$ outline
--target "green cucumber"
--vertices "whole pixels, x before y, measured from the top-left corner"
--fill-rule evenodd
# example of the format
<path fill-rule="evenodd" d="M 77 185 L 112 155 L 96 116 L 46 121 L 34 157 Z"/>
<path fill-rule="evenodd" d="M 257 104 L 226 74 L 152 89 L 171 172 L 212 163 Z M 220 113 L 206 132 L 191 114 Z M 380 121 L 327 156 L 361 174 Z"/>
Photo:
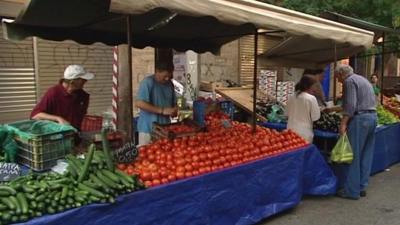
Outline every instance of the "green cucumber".
<path fill-rule="evenodd" d="M 19 218 L 19 217 L 15 215 L 11 217 L 11 222 L 14 223 L 18 222 Z"/>
<path fill-rule="evenodd" d="M 54 214 L 56 212 L 54 208 L 50 206 L 48 207 L 47 208 L 47 212 L 50 214 Z"/>
<path fill-rule="evenodd" d="M 107 177 L 103 175 L 100 171 L 97 171 L 96 174 L 97 177 L 106 184 L 113 189 L 118 189 L 118 184 L 113 181 Z"/>
<path fill-rule="evenodd" d="M 79 195 L 75 196 L 74 197 L 77 202 L 84 203 L 86 200 L 87 199 L 82 196 L 77 196 Z"/>
<path fill-rule="evenodd" d="M 45 207 L 45 203 L 43 202 L 38 202 L 37 207 L 37 209 L 42 211 Z"/>
<path fill-rule="evenodd" d="M 115 167 L 114 166 L 113 160 L 111 155 L 109 143 L 107 137 L 107 131 L 106 129 L 102 129 L 101 134 L 102 143 L 104 156 L 108 170 L 113 171 L 114 171 Z"/>
<path fill-rule="evenodd" d="M 35 189 L 31 186 L 27 184 L 23 184 L 22 186 L 22 190 L 26 193 L 34 193 L 35 191 Z"/>
<path fill-rule="evenodd" d="M 24 194 L 25 193 L 19 192 L 17 195 L 17 199 L 19 204 L 21 208 L 22 213 L 25 214 L 28 212 L 28 205 L 27 200 Z"/>
<path fill-rule="evenodd" d="M 69 192 L 68 186 L 63 186 L 61 194 L 61 197 L 59 198 L 64 199 L 68 196 L 68 190 Z"/>
<path fill-rule="evenodd" d="M 1 185 L 0 186 L 0 192 L 8 192 L 10 196 L 11 195 L 15 195 L 16 194 L 16 190 L 13 188 L 9 186 Z"/>
<path fill-rule="evenodd" d="M 95 150 L 95 146 L 96 145 L 92 144 L 89 146 L 89 150 L 87 154 L 86 155 L 85 162 L 82 170 L 78 178 L 78 182 L 81 182 L 86 178 L 89 171 L 89 168 L 93 158 L 93 155 Z"/>
<path fill-rule="evenodd" d="M 55 184 L 50 184 L 49 189 L 51 190 L 55 190 L 62 189 L 63 185 L 59 183 L 53 183 Z"/>
<path fill-rule="evenodd" d="M 21 215 L 19 218 L 18 222 L 24 222 L 28 220 L 30 218 L 26 215 Z"/>
<path fill-rule="evenodd" d="M 77 195 L 88 196 L 89 194 L 89 192 L 88 191 L 80 190 L 78 191 L 76 191 L 75 194 Z"/>
<path fill-rule="evenodd" d="M 3 212 L 2 216 L 2 220 L 6 222 L 6 223 L 11 220 L 11 216 L 12 217 L 10 213 L 4 212 Z"/>
<path fill-rule="evenodd" d="M 59 212 L 61 212 L 65 211 L 65 207 L 61 205 L 58 205 L 57 210 Z"/>
<path fill-rule="evenodd" d="M 60 200 L 61 196 L 62 193 L 60 192 L 56 192 L 54 195 L 54 200 L 58 202 Z"/>
<path fill-rule="evenodd" d="M 68 197 L 67 200 L 68 205 L 69 204 L 73 204 L 75 202 L 73 198 L 72 197 Z"/>
<path fill-rule="evenodd" d="M 0 205 L 0 212 L 4 211 L 4 210 L 8 209 L 8 206 L 2 203 Z"/>
<path fill-rule="evenodd" d="M 17 215 L 21 214 L 22 210 L 20 205 L 16 197 L 15 196 L 11 196 L 7 198 L 11 200 L 10 201 L 15 205 L 15 210 L 16 214 L 19 214 Z"/>
<path fill-rule="evenodd" d="M 109 186 L 101 180 L 95 175 L 94 174 L 90 174 L 89 176 L 91 181 L 92 181 L 94 186 L 95 184 L 98 187 L 102 188 L 104 191 L 109 192 L 111 187 Z"/>
<path fill-rule="evenodd" d="M 115 169 L 115 174 L 119 175 L 119 177 L 123 179 L 132 184 L 134 184 L 135 183 L 134 178 L 121 171 L 117 169 L 116 171 Z"/>
<path fill-rule="evenodd" d="M 29 193 L 25 193 L 26 198 L 30 200 L 35 200 L 36 198 L 36 197 L 35 193 L 31 194 Z"/>
<path fill-rule="evenodd" d="M 28 202 L 30 203 L 30 208 L 35 209 L 37 209 L 38 205 L 37 205 L 36 201 L 32 201 Z"/>
<path fill-rule="evenodd" d="M 82 190 L 87 191 L 91 194 L 95 196 L 100 198 L 104 198 L 105 196 L 105 194 L 93 188 L 87 186 L 81 183 L 79 183 L 78 186 L 78 188 Z"/>
<path fill-rule="evenodd" d="M 100 170 L 105 176 L 117 183 L 121 183 L 121 178 L 116 174 L 115 173 L 105 169 L 101 169 L 103 170 Z"/>
<path fill-rule="evenodd" d="M 101 187 L 99 185 L 88 180 L 84 181 L 81 183 L 83 184 L 94 189 L 97 189 Z"/>
<path fill-rule="evenodd" d="M 101 199 L 92 195 L 90 195 L 89 198 L 91 201 L 96 202 L 100 202 L 101 200 Z"/>
<path fill-rule="evenodd" d="M 46 198 L 46 194 L 42 194 L 38 196 L 37 196 L 36 200 L 39 202 L 41 202 L 45 200 Z"/>

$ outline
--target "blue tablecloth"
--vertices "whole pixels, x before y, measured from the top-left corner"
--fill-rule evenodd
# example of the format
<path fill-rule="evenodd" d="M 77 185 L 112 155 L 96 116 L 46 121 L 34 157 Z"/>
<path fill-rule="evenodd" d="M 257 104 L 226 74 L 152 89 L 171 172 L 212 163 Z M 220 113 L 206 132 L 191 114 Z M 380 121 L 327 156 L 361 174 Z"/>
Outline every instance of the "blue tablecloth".
<path fill-rule="evenodd" d="M 324 138 L 336 138 L 338 137 L 338 133 L 329 132 L 320 130 L 314 129 L 314 136 Z M 259 125 L 273 129 L 279 130 L 283 130 L 287 128 L 287 124 L 285 123 L 277 123 L 265 122 Z"/>
<path fill-rule="evenodd" d="M 115 204 L 95 204 L 67 211 L 62 213 L 36 218 L 23 224 L 35 225 L 86 224 L 107 225 L 111 224 L 116 225 L 149 225 L 153 224 L 160 225 L 194 225 L 198 224 L 233 225 L 254 224 L 262 219 L 297 205 L 304 194 L 317 195 L 326 195 L 335 193 L 337 182 L 336 178 L 331 170 L 324 160 L 316 147 L 312 145 L 311 146 L 278 156 L 260 160 L 223 170 L 179 181 L 173 183 L 126 195 L 119 197 Z"/>
<path fill-rule="evenodd" d="M 374 174 L 378 172 L 383 171 L 391 165 L 400 162 L 400 123 L 383 126 L 377 127 L 375 133 L 375 145 L 374 156 L 371 173 Z"/>

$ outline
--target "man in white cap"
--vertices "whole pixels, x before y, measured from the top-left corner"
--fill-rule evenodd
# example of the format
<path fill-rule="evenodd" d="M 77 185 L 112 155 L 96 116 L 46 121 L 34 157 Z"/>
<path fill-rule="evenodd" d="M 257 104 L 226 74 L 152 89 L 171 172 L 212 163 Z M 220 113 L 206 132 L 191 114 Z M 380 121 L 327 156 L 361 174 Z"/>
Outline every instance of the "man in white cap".
<path fill-rule="evenodd" d="M 82 65 L 70 65 L 65 69 L 64 76 L 57 85 L 54 86 L 49 89 L 32 111 L 30 117 L 37 120 L 48 120 L 55 121 L 61 124 L 70 124 L 79 130 L 83 119 L 87 112 L 89 101 L 89 94 L 83 90 L 84 84 L 89 80 L 94 79 L 94 74 L 87 72 Z"/>

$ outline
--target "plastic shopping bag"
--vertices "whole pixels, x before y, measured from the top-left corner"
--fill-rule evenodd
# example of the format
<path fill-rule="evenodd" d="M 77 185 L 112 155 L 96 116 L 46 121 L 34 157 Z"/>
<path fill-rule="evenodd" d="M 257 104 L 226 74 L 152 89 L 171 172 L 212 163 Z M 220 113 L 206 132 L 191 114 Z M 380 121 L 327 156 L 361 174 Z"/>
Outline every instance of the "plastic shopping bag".
<path fill-rule="evenodd" d="M 350 142 L 346 133 L 345 134 L 341 136 L 333 149 L 331 153 L 331 158 L 330 156 L 331 161 L 338 163 L 346 163 L 350 164 L 352 162 L 353 158 L 353 153 L 352 148 L 350 144 Z"/>

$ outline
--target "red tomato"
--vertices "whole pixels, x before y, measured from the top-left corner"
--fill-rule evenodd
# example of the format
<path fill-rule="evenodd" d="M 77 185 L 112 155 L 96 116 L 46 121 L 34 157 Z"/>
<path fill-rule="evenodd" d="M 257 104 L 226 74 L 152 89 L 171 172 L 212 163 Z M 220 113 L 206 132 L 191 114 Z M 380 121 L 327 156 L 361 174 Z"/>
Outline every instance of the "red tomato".
<path fill-rule="evenodd" d="M 153 186 L 157 186 L 161 184 L 161 181 L 158 179 L 153 179 L 152 182 Z"/>
<path fill-rule="evenodd" d="M 175 181 L 176 180 L 176 176 L 172 174 L 168 175 L 168 178 L 167 178 L 169 182 Z"/>
<path fill-rule="evenodd" d="M 144 185 L 147 187 L 152 187 L 153 186 L 152 182 L 147 180 L 147 181 L 144 182 Z"/>
<path fill-rule="evenodd" d="M 127 167 L 127 165 L 122 163 L 121 163 L 117 165 L 117 168 L 122 171 L 126 169 Z"/>

